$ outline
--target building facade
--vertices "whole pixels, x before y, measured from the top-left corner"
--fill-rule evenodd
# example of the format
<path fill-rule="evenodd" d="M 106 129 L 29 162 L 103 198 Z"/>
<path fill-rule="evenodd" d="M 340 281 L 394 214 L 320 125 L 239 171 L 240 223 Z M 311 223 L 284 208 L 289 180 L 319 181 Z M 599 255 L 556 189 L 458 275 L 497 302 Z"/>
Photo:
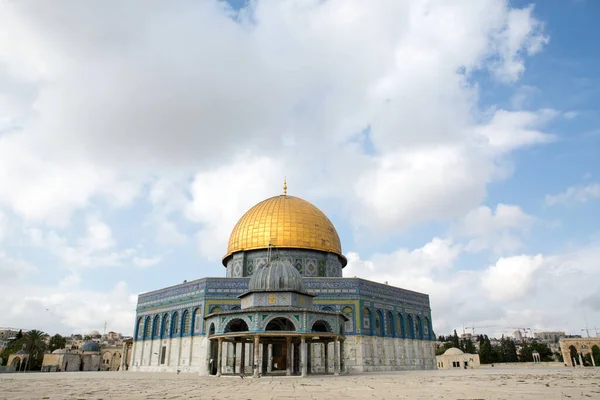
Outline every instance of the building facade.
<path fill-rule="evenodd" d="M 339 237 L 332 223 L 320 210 L 307 201 L 286 195 L 272 197 L 251 208 L 238 222 L 233 230 L 223 264 L 227 270 L 224 278 L 204 278 L 139 295 L 130 370 L 197 372 L 204 375 L 215 373 L 214 362 L 222 362 L 219 372 L 224 373 L 265 367 L 263 373 L 274 373 L 274 364 L 286 366 L 292 353 L 277 356 L 259 349 L 256 359 L 249 343 L 244 344 L 243 356 L 240 344 L 225 344 L 217 361 L 214 356 L 213 339 L 225 331 L 224 319 L 212 332 L 207 320 L 214 317 L 223 318 L 252 305 L 243 303 L 252 276 L 263 268 L 269 268 L 270 260 L 276 259 L 294 268 L 300 277 L 307 294 L 311 296 L 310 309 L 328 316 L 341 315 L 343 320 L 335 333 L 343 344 L 341 365 L 348 371 L 383 371 L 413 369 L 432 369 L 436 367 L 434 333 L 432 329 L 430 304 L 428 295 L 358 278 L 344 278 L 342 272 L 347 262 L 342 252 Z M 306 364 L 310 364 L 311 372 L 334 372 L 336 363 L 334 345 L 316 341 L 308 345 Z M 248 332 L 265 331 L 273 314 L 255 310 L 248 322 Z M 297 323 L 306 313 L 295 313 L 288 308 L 279 316 L 292 322 L 294 331 L 312 332 L 312 326 Z M 283 300 L 272 295 L 246 297 L 250 301 L 272 305 Z M 288 296 L 285 301 L 292 302 L 294 296 Z M 305 309 L 307 304 L 295 305 Z M 301 367 L 293 373 L 302 373 Z"/>

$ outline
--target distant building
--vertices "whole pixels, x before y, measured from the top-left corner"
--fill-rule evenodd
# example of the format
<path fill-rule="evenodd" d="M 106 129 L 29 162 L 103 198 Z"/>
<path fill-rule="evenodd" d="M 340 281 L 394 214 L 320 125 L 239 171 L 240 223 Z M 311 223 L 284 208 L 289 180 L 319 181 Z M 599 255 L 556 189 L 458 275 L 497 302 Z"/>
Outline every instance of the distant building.
<path fill-rule="evenodd" d="M 561 338 L 566 336 L 564 332 L 560 331 L 556 331 L 554 332 L 535 332 L 534 334 L 534 338 L 539 340 L 542 341 L 553 343 L 558 343 L 560 339 Z"/>
<path fill-rule="evenodd" d="M 0 341 L 7 341 L 12 339 L 16 337 L 16 336 L 19 332 L 19 330 L 7 329 L 0 329 Z"/>
<path fill-rule="evenodd" d="M 445 351 L 445 353 L 439 356 L 436 356 L 437 365 L 438 369 L 454 369 L 458 368 L 465 369 L 472 369 L 480 367 L 480 362 L 479 355 L 477 354 L 464 353 L 463 351 L 457 348 L 453 347 Z"/>
<path fill-rule="evenodd" d="M 519 341 L 523 339 L 523 336 L 521 331 L 519 330 L 517 330 L 513 332 L 513 335 L 517 341 L 518 339 Z"/>
<path fill-rule="evenodd" d="M 127 369 L 131 353 L 131 347 L 132 341 L 125 342 L 120 346 L 101 346 L 93 341 L 89 341 L 83 344 L 80 350 L 57 349 L 50 354 L 45 354 L 42 366 L 42 372 L 64 372 L 87 371 L 115 371 Z"/>

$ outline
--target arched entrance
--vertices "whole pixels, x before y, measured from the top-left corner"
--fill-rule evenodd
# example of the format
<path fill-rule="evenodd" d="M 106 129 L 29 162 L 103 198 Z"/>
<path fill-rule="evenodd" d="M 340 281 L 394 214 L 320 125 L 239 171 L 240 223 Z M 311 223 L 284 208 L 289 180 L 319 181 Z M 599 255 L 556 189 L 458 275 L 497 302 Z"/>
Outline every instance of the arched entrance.
<path fill-rule="evenodd" d="M 268 331 L 295 331 L 296 329 L 294 325 L 289 319 L 282 317 L 277 317 L 279 318 L 275 318 L 268 323 L 265 330 Z"/>

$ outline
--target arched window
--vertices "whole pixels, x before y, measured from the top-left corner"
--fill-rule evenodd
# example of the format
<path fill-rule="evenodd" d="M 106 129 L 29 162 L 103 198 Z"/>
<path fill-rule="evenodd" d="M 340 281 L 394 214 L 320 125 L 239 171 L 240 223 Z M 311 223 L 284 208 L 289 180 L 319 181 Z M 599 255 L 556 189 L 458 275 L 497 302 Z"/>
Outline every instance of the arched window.
<path fill-rule="evenodd" d="M 211 323 L 209 329 L 209 335 L 211 335 L 215 334 L 215 327 L 214 323 Z"/>
<path fill-rule="evenodd" d="M 158 315 L 156 315 L 153 320 L 152 335 L 153 339 L 154 338 L 159 336 L 160 329 L 159 331 L 160 325 L 160 319 Z"/>
<path fill-rule="evenodd" d="M 371 313 L 370 309 L 365 307 L 363 310 L 363 330 L 367 333 L 371 334 L 373 333 L 371 325 Z"/>
<path fill-rule="evenodd" d="M 396 334 L 400 337 L 404 338 L 405 336 L 405 332 L 404 319 L 401 313 L 398 313 L 396 320 Z"/>
<path fill-rule="evenodd" d="M 170 337 L 170 327 L 169 320 L 170 322 L 169 314 L 164 314 L 163 318 L 162 329 L 162 337 L 166 338 L 169 337 Z"/>
<path fill-rule="evenodd" d="M 425 340 L 429 340 L 431 339 L 430 334 L 430 323 L 428 318 L 426 316 L 423 321 L 423 335 Z"/>
<path fill-rule="evenodd" d="M 415 338 L 415 335 L 413 317 L 410 315 L 409 314 L 407 318 L 408 332 L 408 338 L 413 339 Z"/>
<path fill-rule="evenodd" d="M 178 335 L 180 331 L 180 326 L 179 315 L 176 311 L 173 315 L 172 322 L 172 335 Z"/>
<path fill-rule="evenodd" d="M 143 326 L 143 318 L 140 317 L 138 320 L 137 334 L 137 338 L 142 340 L 144 331 Z"/>
<path fill-rule="evenodd" d="M 422 340 L 423 338 L 423 333 L 422 329 L 421 318 L 418 316 L 416 316 L 415 323 L 415 327 L 416 337 L 417 339 Z"/>
<path fill-rule="evenodd" d="M 265 331 L 294 331 L 296 330 L 294 325 L 289 319 L 282 317 L 277 317 L 279 318 L 275 318 L 268 323 L 265 329 Z"/>
<path fill-rule="evenodd" d="M 328 306 L 326 306 L 322 307 L 322 310 L 325 311 L 332 312 L 334 311 L 332 307 Z"/>
<path fill-rule="evenodd" d="M 237 318 L 229 321 L 226 326 L 224 330 L 224 333 L 237 332 L 246 332 L 249 330 L 247 324 L 243 319 Z"/>
<path fill-rule="evenodd" d="M 144 334 L 144 339 L 146 339 L 150 338 L 151 330 L 151 320 L 150 316 L 147 316 L 145 321 Z"/>
<path fill-rule="evenodd" d="M 377 310 L 375 314 L 375 334 L 378 336 L 383 336 L 383 326 L 382 328 L 383 319 L 382 314 L 380 310 Z"/>
<path fill-rule="evenodd" d="M 390 337 L 394 337 L 394 332 L 393 317 L 392 313 L 388 311 L 386 314 L 386 321 L 385 328 L 386 336 Z"/>
<path fill-rule="evenodd" d="M 183 333 L 185 334 L 189 334 L 190 332 L 190 324 L 191 320 L 190 318 L 190 314 L 186 309 L 183 314 Z"/>
<path fill-rule="evenodd" d="M 222 308 L 218 306 L 213 306 L 210 310 L 211 315 L 213 313 L 218 313 L 222 312 Z"/>
<path fill-rule="evenodd" d="M 194 333 L 198 333 L 201 332 L 202 326 L 202 322 L 201 313 L 199 308 L 196 308 L 194 311 L 194 330 L 193 328 Z"/>

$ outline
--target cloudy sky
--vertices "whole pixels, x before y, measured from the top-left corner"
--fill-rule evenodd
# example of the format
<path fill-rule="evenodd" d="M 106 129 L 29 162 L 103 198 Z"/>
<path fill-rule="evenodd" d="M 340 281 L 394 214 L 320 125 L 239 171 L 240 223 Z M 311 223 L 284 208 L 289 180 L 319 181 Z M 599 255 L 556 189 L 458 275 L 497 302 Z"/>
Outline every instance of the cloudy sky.
<path fill-rule="evenodd" d="M 0 326 L 68 333 L 107 328 L 131 335 L 137 294 L 205 276 L 225 276 L 221 261 L 232 226 L 247 209 L 264 198 L 279 194 L 286 175 L 290 194 L 305 198 L 321 208 L 337 226 L 349 264 L 343 273 L 430 294 L 435 332 L 443 335 L 468 324 L 486 332 L 512 332 L 514 327 L 561 330 L 580 335 L 586 323 L 600 327 L 600 56 L 597 45 L 600 4 L 593 1 L 540 2 L 477 0 L 364 1 L 360 0 L 210 1 L 22 1 L 0 1 Z"/>

